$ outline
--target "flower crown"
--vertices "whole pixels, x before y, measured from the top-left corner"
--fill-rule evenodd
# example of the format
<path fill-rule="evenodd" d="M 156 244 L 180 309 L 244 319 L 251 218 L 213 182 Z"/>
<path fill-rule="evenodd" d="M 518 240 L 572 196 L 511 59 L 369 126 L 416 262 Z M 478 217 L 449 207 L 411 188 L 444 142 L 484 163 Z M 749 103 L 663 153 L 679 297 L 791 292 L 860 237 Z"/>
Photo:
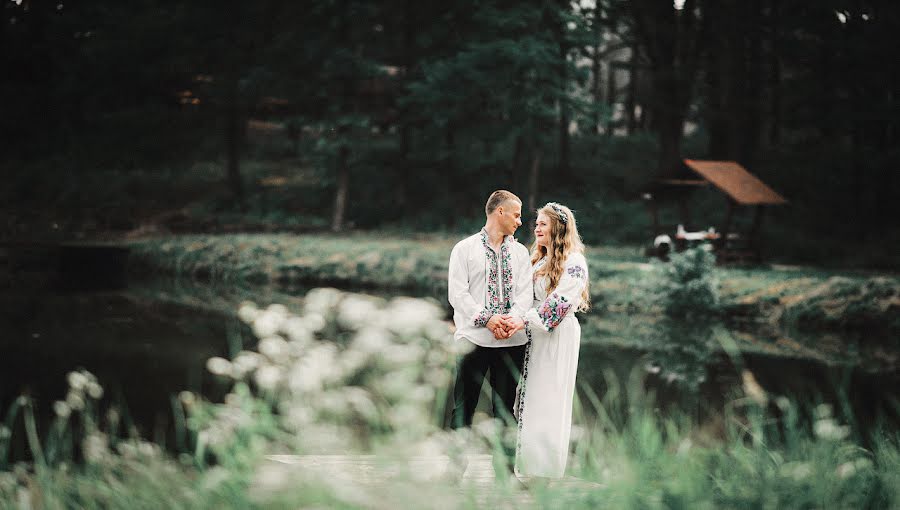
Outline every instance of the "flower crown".
<path fill-rule="evenodd" d="M 564 225 L 567 225 L 568 219 L 567 215 L 561 207 L 557 204 L 552 202 L 548 204 L 554 211 L 558 216 L 559 221 Z"/>

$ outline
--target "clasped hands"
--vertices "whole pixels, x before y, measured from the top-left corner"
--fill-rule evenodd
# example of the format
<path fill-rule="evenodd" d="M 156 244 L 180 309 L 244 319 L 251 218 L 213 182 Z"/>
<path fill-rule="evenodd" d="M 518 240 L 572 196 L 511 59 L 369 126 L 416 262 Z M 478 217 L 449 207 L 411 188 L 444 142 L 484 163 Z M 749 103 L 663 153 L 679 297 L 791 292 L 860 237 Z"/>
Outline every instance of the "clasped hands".
<path fill-rule="evenodd" d="M 485 326 L 492 331 L 496 339 L 501 340 L 509 339 L 514 334 L 525 327 L 525 323 L 522 318 L 506 314 L 494 314 L 489 320 Z"/>

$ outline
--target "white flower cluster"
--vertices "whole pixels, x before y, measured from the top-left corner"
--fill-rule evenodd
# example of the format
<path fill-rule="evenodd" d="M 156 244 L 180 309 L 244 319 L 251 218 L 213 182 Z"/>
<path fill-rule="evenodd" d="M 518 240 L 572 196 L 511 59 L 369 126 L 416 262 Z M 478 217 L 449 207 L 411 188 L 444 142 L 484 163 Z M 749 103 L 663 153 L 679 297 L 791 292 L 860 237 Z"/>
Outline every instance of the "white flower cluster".
<path fill-rule="evenodd" d="M 103 397 L 104 391 L 93 374 L 85 370 L 71 371 L 67 376 L 67 380 L 69 387 L 66 398 L 63 400 L 54 402 L 53 409 L 57 416 L 64 419 L 69 417 L 73 411 L 77 412 L 81 412 L 85 411 L 92 401 L 98 400 Z"/>
<path fill-rule="evenodd" d="M 459 349 L 466 346 L 453 341 L 442 309 L 432 301 L 409 298 L 385 299 L 320 287 L 309 292 L 299 313 L 294 314 L 280 304 L 261 309 L 251 302 L 242 303 L 237 316 L 248 325 L 259 340 L 256 351 L 243 350 L 230 360 L 218 357 L 208 359 L 207 368 L 213 374 L 255 387 L 259 395 L 272 402 L 283 429 L 297 436 L 305 448 L 321 451 L 359 446 L 366 447 L 387 442 L 407 444 L 414 452 L 435 451 L 435 440 L 449 449 L 457 441 L 454 434 L 441 432 L 438 414 L 442 408 Z M 210 444 L 226 441 L 240 426 L 237 410 L 226 412 L 227 403 L 217 414 L 219 418 L 205 428 L 201 437 Z"/>
<path fill-rule="evenodd" d="M 816 437 L 820 439 L 838 441 L 845 439 L 850 433 L 850 427 L 845 425 L 840 425 L 832 415 L 832 407 L 828 404 L 820 404 L 814 409 L 815 421 L 813 425 L 813 431 Z"/>

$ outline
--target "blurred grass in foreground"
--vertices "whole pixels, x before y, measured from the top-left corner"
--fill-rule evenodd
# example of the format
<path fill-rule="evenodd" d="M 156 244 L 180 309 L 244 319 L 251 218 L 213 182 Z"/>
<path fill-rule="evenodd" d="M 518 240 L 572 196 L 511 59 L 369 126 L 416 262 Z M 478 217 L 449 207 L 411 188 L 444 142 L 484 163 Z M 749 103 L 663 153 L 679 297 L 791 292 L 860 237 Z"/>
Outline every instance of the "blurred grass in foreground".
<path fill-rule="evenodd" d="M 488 490 L 457 485 L 465 454 L 494 452 L 512 433 L 484 420 L 471 430 L 445 431 L 441 425 L 454 361 L 462 345 L 453 343 L 439 307 L 427 301 L 407 298 L 383 299 L 326 289 L 311 290 L 297 314 L 277 304 L 264 309 L 247 302 L 238 312 L 260 340 L 256 351 L 241 351 L 230 360 L 212 357 L 206 365 L 212 374 L 232 381 L 232 390 L 220 404 L 186 391 L 172 399 L 179 449 L 173 453 L 123 431 L 117 409 L 98 409 L 103 387 L 86 371 L 69 374 L 69 395 L 53 405 L 57 421 L 41 435 L 34 423 L 33 403 L 23 396 L 8 413 L 0 435 L 0 503 L 4 508 L 281 508 L 311 506 L 335 508 L 471 508 L 507 504 L 551 508 L 891 508 L 900 503 L 900 437 L 887 423 L 865 438 L 828 404 L 794 402 L 783 396 L 766 394 L 745 371 L 743 390 L 732 397 L 718 418 L 720 426 L 698 423 L 685 414 L 660 415 L 651 396 L 640 391 L 642 380 L 610 381 L 608 392 L 579 402 L 568 474 L 600 484 L 592 490 L 578 490 L 547 483 L 531 484 L 524 504 L 522 491 L 502 482 Z M 266 462 L 266 454 L 316 454 L 373 454 L 408 466 L 377 484 L 358 484 Z M 13 440 L 26 441 L 34 461 L 8 465 L 9 446 Z M 413 469 L 404 459 L 446 455 L 447 464 L 436 470 Z M 10 437 L 20 419 L 24 424 L 25 438 Z M 724 345 L 737 361 L 740 354 Z"/>

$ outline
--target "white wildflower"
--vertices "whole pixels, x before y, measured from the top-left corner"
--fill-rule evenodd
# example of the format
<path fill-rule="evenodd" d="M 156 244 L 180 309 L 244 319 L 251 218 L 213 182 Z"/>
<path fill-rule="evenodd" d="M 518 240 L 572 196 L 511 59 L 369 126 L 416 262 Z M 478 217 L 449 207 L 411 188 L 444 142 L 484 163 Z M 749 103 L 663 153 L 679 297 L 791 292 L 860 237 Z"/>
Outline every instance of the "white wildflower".
<path fill-rule="evenodd" d="M 418 385 L 411 388 L 410 387 L 408 396 L 409 400 L 419 403 L 429 403 L 435 398 L 435 391 L 433 387 L 422 385 Z"/>
<path fill-rule="evenodd" d="M 159 447 L 156 445 L 147 441 L 140 441 L 137 446 L 137 452 L 146 457 L 155 457 L 159 452 Z"/>
<path fill-rule="evenodd" d="M 313 338 L 313 332 L 309 329 L 305 320 L 300 317 L 289 317 L 282 325 L 282 331 L 292 343 L 296 343 L 300 346 L 306 346 Z"/>
<path fill-rule="evenodd" d="M 416 372 L 413 367 L 408 367 L 404 369 L 393 370 L 385 375 L 378 381 L 377 386 L 379 392 L 383 397 L 396 400 L 401 400 L 408 396 L 412 388 L 416 387 Z"/>
<path fill-rule="evenodd" d="M 114 407 L 110 407 L 107 411 L 106 416 L 107 421 L 110 430 L 117 428 L 120 419 L 120 415 L 118 410 Z"/>
<path fill-rule="evenodd" d="M 109 456 L 108 442 L 105 435 L 101 433 L 95 432 L 86 436 L 82 442 L 82 449 L 85 460 L 89 463 L 97 463 L 102 461 Z"/>
<path fill-rule="evenodd" d="M 287 316 L 289 312 L 288 311 L 287 307 L 281 304 L 271 304 L 266 310 L 266 312 L 274 314 L 280 316 Z"/>
<path fill-rule="evenodd" d="M 260 367 L 256 372 L 254 378 L 257 385 L 264 390 L 271 391 L 277 388 L 282 378 L 281 370 L 278 367 L 270 365 Z"/>
<path fill-rule="evenodd" d="M 212 374 L 222 376 L 227 376 L 231 374 L 232 364 L 227 360 L 220 357 L 213 357 L 207 360 L 206 367 Z"/>
<path fill-rule="evenodd" d="M 414 427 L 423 425 L 429 422 L 424 409 L 420 406 L 405 403 L 401 403 L 390 408 L 388 412 L 388 418 L 390 423 L 398 429 L 404 429 L 408 430 Z"/>
<path fill-rule="evenodd" d="M 303 319 L 306 327 L 309 331 L 314 333 L 323 330 L 327 324 L 325 317 L 321 314 L 317 313 L 309 313 L 305 315 L 304 314 Z"/>
<path fill-rule="evenodd" d="M 503 427 L 502 421 L 498 419 L 484 419 L 473 425 L 473 430 L 479 437 L 490 440 L 497 438 L 501 434 Z"/>
<path fill-rule="evenodd" d="M 286 413 L 282 413 L 286 416 L 286 421 L 297 429 L 301 429 L 312 422 L 314 416 L 310 409 L 301 405 L 291 405 Z"/>
<path fill-rule="evenodd" d="M 56 401 L 53 405 L 53 409 L 56 415 L 61 418 L 68 418 L 70 415 L 72 410 L 66 402 L 62 401 Z"/>
<path fill-rule="evenodd" d="M 690 438 L 684 438 L 679 444 L 677 450 L 677 455 L 682 456 L 687 455 L 692 448 L 693 444 Z"/>
<path fill-rule="evenodd" d="M 0 440 L 4 440 L 9 438 L 10 436 L 11 438 L 11 431 L 8 427 L 4 425 L 0 425 Z"/>
<path fill-rule="evenodd" d="M 837 441 L 845 438 L 850 434 L 850 430 L 849 426 L 840 426 L 835 420 L 830 418 L 817 420 L 814 424 L 813 429 L 814 433 L 818 438 L 826 440 L 833 440 Z"/>
<path fill-rule="evenodd" d="M 775 403 L 778 408 L 783 412 L 787 412 L 791 407 L 791 403 L 788 397 L 780 396 L 775 399 Z"/>
<path fill-rule="evenodd" d="M 339 304 L 337 308 L 337 321 L 343 327 L 349 329 L 361 329 L 369 325 L 372 317 L 378 313 L 378 307 L 377 302 L 372 298 L 356 294 L 348 294 Z"/>
<path fill-rule="evenodd" d="M 391 340 L 386 332 L 382 330 L 370 328 L 365 328 L 355 335 L 350 348 L 369 353 L 373 353 L 380 352 L 391 344 Z"/>
<path fill-rule="evenodd" d="M 326 382 L 331 382 L 337 380 L 340 376 L 340 372 L 337 368 L 336 358 L 337 356 L 337 348 L 334 344 L 330 344 L 323 343 L 311 349 L 306 357 L 303 361 L 303 366 L 308 369 L 312 369 L 316 371 L 321 379 Z"/>
<path fill-rule="evenodd" d="M 196 398 L 195 394 L 189 391 L 185 390 L 179 393 L 178 397 L 181 402 L 186 406 L 191 406 L 196 402 Z"/>
<path fill-rule="evenodd" d="M 428 324 L 434 320 L 439 320 L 443 315 L 443 311 L 437 306 L 429 302 L 419 299 L 400 297 L 391 300 L 385 312 L 388 316 L 393 318 L 388 325 L 390 329 L 402 336 L 409 336 L 425 329 Z"/>
<path fill-rule="evenodd" d="M 254 321 L 252 325 L 252 329 L 256 337 L 262 338 L 274 335 L 278 332 L 282 324 L 285 319 L 284 315 L 267 310 L 261 313 Z"/>
<path fill-rule="evenodd" d="M 797 481 L 801 481 L 809 477 L 813 473 L 812 466 L 806 462 L 791 462 L 782 465 L 781 470 L 782 475 L 788 477 L 792 478 Z"/>
<path fill-rule="evenodd" d="M 240 351 L 231 363 L 231 375 L 236 379 L 241 379 L 247 374 L 257 369 L 262 364 L 263 360 L 262 356 L 258 353 L 250 351 Z"/>
<path fill-rule="evenodd" d="M 368 421 L 372 421 L 377 417 L 378 411 L 368 392 L 365 389 L 356 387 L 348 387 L 344 389 L 344 398 L 351 408 Z"/>
<path fill-rule="evenodd" d="M 873 466 L 872 461 L 867 458 L 862 457 L 851 461 L 846 462 L 838 466 L 836 473 L 840 479 L 846 479 L 856 474 L 856 473 L 868 470 Z"/>
<path fill-rule="evenodd" d="M 304 314 L 316 313 L 321 315 L 330 312 L 335 306 L 341 298 L 342 294 L 339 290 L 332 288 L 318 288 L 312 290 L 306 294 L 304 305 Z"/>
<path fill-rule="evenodd" d="M 412 364 L 417 362 L 424 356 L 424 351 L 421 346 L 414 344 L 395 344 L 385 347 L 382 351 L 382 358 L 391 363 L 402 366 Z"/>
<path fill-rule="evenodd" d="M 824 419 L 832 416 L 833 409 L 831 405 L 826 403 L 817 405 L 814 410 L 814 414 L 816 418 Z"/>
<path fill-rule="evenodd" d="M 291 391 L 295 393 L 309 393 L 322 388 L 323 384 L 322 372 L 318 368 L 311 366 L 295 365 L 291 370 L 287 377 L 287 384 Z"/>
<path fill-rule="evenodd" d="M 279 336 L 270 336 L 261 339 L 258 344 L 258 348 L 259 352 L 274 361 L 280 360 L 288 354 L 289 350 L 288 344 L 284 339 Z"/>
<path fill-rule="evenodd" d="M 73 392 L 69 392 L 69 394 L 67 395 L 65 403 L 74 411 L 79 411 L 83 410 L 85 406 L 85 402 L 82 396 L 78 393 Z"/>
<path fill-rule="evenodd" d="M 230 475 L 229 471 L 225 468 L 221 466 L 215 466 L 203 472 L 202 485 L 203 491 L 213 491 L 227 481 Z"/>
<path fill-rule="evenodd" d="M 72 371 L 67 376 L 67 380 L 69 385 L 71 389 L 78 391 L 82 390 L 87 384 L 89 382 L 86 376 L 80 372 Z"/>
<path fill-rule="evenodd" d="M 340 354 L 338 361 L 338 367 L 339 369 L 345 377 L 356 373 L 366 365 L 370 358 L 368 353 L 355 349 L 350 349 Z"/>
<path fill-rule="evenodd" d="M 134 459 L 137 455 L 137 449 L 131 442 L 127 441 L 121 441 L 116 444 L 116 449 L 119 454 L 123 457 L 127 459 Z"/>
<path fill-rule="evenodd" d="M 95 381 L 92 381 L 87 384 L 86 391 L 91 398 L 95 400 L 99 400 L 103 396 L 104 392 L 103 388 Z"/>
<path fill-rule="evenodd" d="M 247 301 L 241 303 L 237 313 L 239 319 L 245 323 L 250 324 L 254 322 L 261 312 L 254 303 Z"/>
<path fill-rule="evenodd" d="M 233 407 L 240 407 L 242 401 L 240 396 L 232 392 L 230 392 L 225 395 L 223 400 L 226 406 Z"/>

